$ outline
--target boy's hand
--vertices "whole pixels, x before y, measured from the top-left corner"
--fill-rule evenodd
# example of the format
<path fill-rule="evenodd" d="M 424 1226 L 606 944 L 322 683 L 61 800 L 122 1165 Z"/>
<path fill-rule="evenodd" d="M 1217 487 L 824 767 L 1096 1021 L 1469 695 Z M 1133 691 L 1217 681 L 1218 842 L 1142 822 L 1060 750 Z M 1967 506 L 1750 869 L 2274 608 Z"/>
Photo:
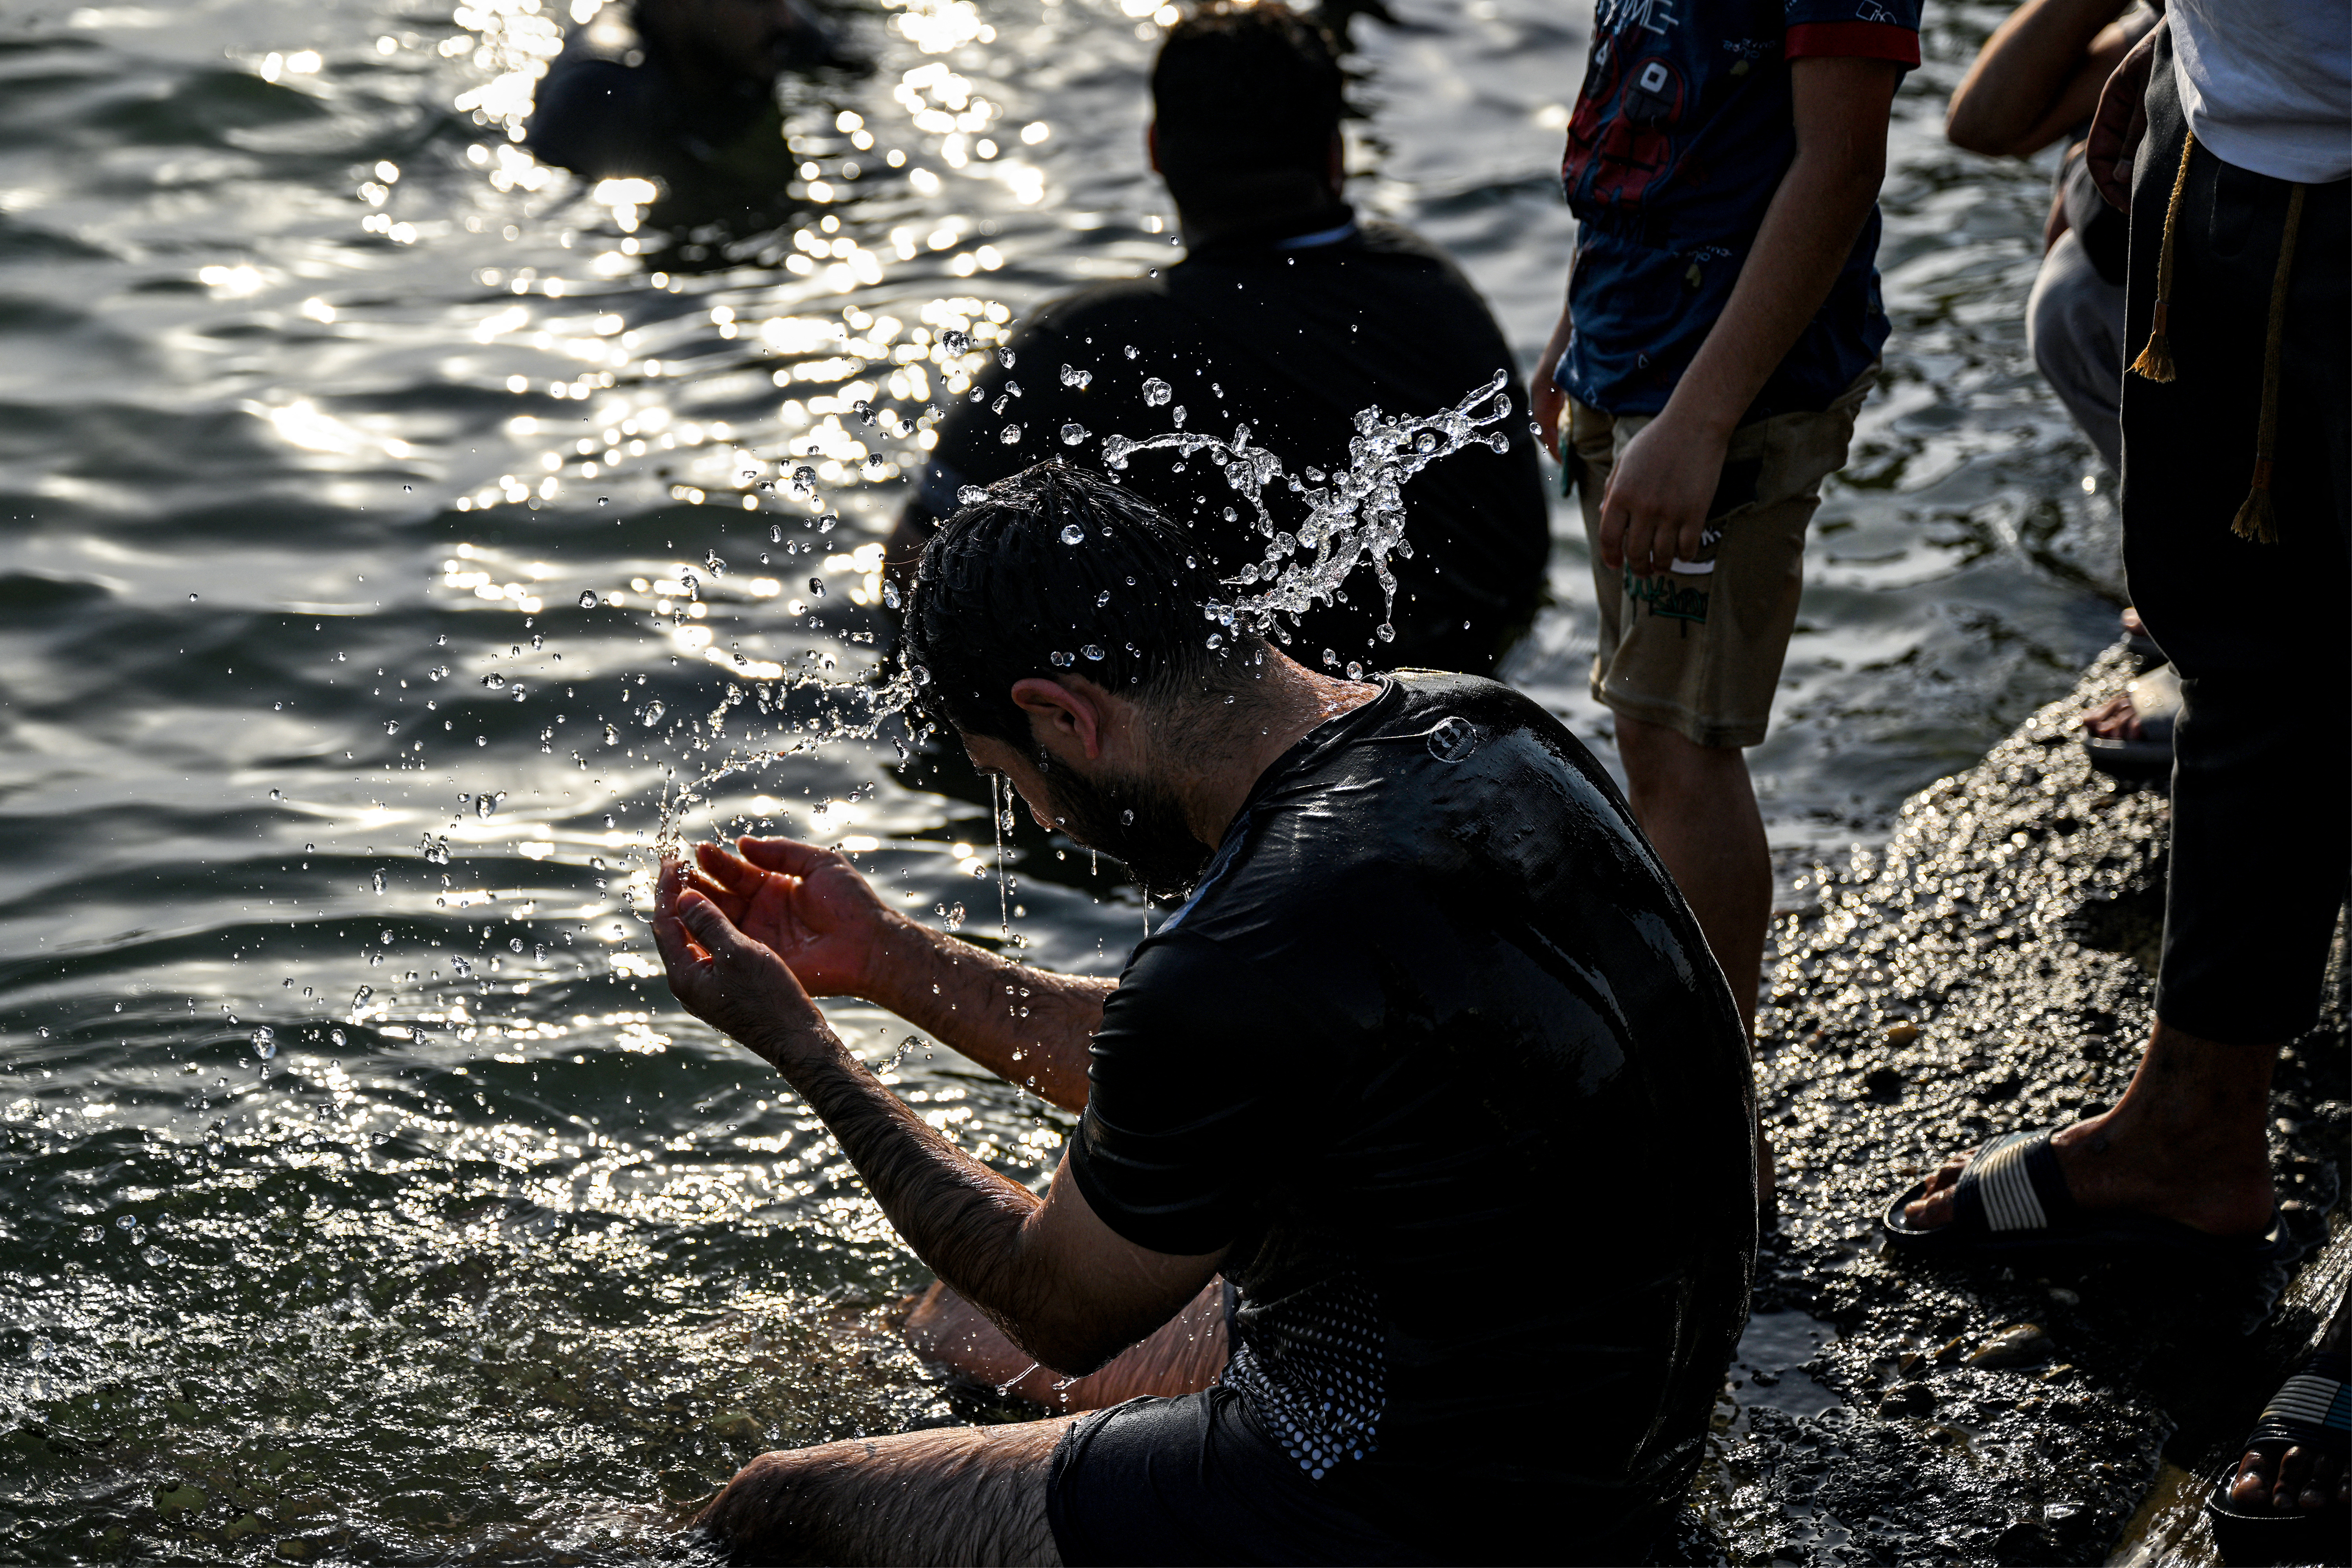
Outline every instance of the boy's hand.
<path fill-rule="evenodd" d="M 1729 437 L 1677 418 L 1671 406 L 1633 437 L 1614 463 L 1601 503 L 1599 537 L 1602 564 L 1644 576 L 1664 573 L 1673 560 L 1694 561 L 1699 552 L 1707 510 L 1719 484 Z"/>

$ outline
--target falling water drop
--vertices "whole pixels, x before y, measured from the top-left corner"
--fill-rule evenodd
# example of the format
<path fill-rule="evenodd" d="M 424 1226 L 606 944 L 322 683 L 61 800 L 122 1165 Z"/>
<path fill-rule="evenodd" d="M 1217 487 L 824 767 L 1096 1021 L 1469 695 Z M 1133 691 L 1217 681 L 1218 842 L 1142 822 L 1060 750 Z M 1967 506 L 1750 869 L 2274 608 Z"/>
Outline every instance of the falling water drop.
<path fill-rule="evenodd" d="M 1066 545 L 1075 546 L 1082 543 L 1086 537 L 1083 528 L 1075 521 L 1065 525 L 1059 534 L 1060 542 Z"/>
<path fill-rule="evenodd" d="M 579 607 L 585 609 L 594 609 L 600 603 L 599 597 L 593 591 L 583 591 L 577 601 Z"/>
<path fill-rule="evenodd" d="M 373 890 L 379 895 L 383 894 L 386 888 L 386 879 L 384 874 L 379 870 L 372 874 L 372 881 Z"/>
<path fill-rule="evenodd" d="M 1143 383 L 1142 391 L 1147 405 L 1152 406 L 1164 406 L 1172 400 L 1172 389 L 1167 382 L 1158 377 L 1150 377 Z"/>

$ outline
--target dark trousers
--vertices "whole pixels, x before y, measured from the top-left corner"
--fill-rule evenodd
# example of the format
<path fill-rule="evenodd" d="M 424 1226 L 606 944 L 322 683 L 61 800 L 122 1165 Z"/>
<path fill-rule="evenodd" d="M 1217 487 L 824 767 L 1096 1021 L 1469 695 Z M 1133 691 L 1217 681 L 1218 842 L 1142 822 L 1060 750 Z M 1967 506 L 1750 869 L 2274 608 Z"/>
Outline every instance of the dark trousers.
<path fill-rule="evenodd" d="M 2126 570 L 2135 605 L 2181 676 L 2186 707 L 2176 733 L 2169 879 L 2157 1013 L 2166 1024 L 2231 1045 L 2284 1041 L 2315 1023 L 2330 940 L 2352 862 L 2352 181 L 2308 187 L 2288 290 L 2273 483 L 2279 542 L 2253 543 L 2231 531 L 2253 479 L 2270 303 L 2291 185 L 2223 163 L 2200 146 L 2175 222 L 2168 331 L 2177 379 L 2161 384 L 2127 372 L 2123 382 L 2123 510 Z M 2187 129 L 2167 37 L 2160 41 L 2147 97 L 2148 134 L 2135 162 L 2125 354 L 2137 355 L 2148 338 L 2165 218 Z"/>

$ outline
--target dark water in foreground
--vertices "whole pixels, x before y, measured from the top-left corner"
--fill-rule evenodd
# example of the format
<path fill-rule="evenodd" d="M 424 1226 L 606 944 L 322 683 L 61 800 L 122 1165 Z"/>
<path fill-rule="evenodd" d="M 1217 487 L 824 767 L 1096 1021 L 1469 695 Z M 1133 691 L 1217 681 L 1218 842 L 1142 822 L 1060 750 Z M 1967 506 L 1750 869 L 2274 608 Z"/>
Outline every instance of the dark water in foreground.
<path fill-rule="evenodd" d="M 816 202 L 803 223 L 737 247 L 665 248 L 625 205 L 522 160 L 496 122 L 554 33 L 542 0 L 427 5 L 189 0 L 176 5 L 0 9 L 0 1558 L 615 1561 L 663 1554 L 673 1510 L 758 1448 L 954 1418 L 949 1401 L 877 1325 L 875 1308 L 924 1281 L 820 1132 L 756 1065 L 672 1012 L 631 909 L 665 772 L 775 718 L 720 703 L 737 679 L 871 661 L 877 543 L 918 456 L 856 421 L 856 398 L 910 405 L 960 383 L 942 332 L 990 333 L 1051 291 L 1168 258 L 1167 211 L 1139 155 L 1150 0 L 904 0 L 854 15 L 877 73 L 790 89 Z M 1885 266 L 1898 337 L 1850 471 L 1825 506 L 1779 727 L 1756 761 L 1788 860 L 1880 834 L 1903 794 L 1970 760 L 2111 637 L 2113 544 L 2105 479 L 2031 374 L 2019 321 L 2044 184 L 1942 146 L 1940 100 L 1998 8 L 1938 6 L 1930 59 L 1899 102 Z M 1570 227 L 1549 182 L 1585 32 L 1536 0 L 1400 1 L 1412 29 L 1366 33 L 1357 197 L 1454 247 L 1531 361 L 1556 309 Z M 721 813 L 852 844 L 907 906 L 998 938 L 997 851 L 985 805 L 916 788 L 852 744 L 749 780 Z M 1141 906 L 1080 856 L 1023 838 L 1003 905 L 1035 962 L 1108 972 L 1141 929 Z M 897 1069 L 909 1099 L 1005 1169 L 1042 1175 L 1066 1122 L 918 1041 Z M 1551 610 L 1506 673 L 1605 742 L 1581 684 L 1591 616 L 1580 544 L 1563 537 Z M 836 1021 L 876 1060 L 898 1058 L 905 1028 L 846 1005 Z M 772 482 L 787 442 L 838 525 Z"/>

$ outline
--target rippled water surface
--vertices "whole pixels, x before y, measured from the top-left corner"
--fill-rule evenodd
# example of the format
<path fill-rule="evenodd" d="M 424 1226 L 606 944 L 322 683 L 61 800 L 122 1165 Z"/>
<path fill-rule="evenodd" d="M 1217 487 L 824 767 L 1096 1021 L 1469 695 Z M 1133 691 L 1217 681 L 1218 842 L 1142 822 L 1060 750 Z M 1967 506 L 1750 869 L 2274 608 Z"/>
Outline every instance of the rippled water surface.
<path fill-rule="evenodd" d="M 793 226 L 754 237 L 656 233 L 631 187 L 593 189 L 530 163 L 505 133 L 560 20 L 539 0 L 468 5 L 187 3 L 0 11 L 0 1556 L 63 1559 L 622 1560 L 665 1554 L 677 1509 L 760 1447 L 961 1418 L 883 1326 L 882 1309 L 924 1280 L 823 1134 L 761 1068 L 670 1008 L 632 906 L 665 781 L 752 741 L 802 752 L 723 785 L 689 830 L 743 820 L 849 846 L 907 908 L 1055 966 L 1114 971 L 1144 921 L 1135 896 L 1028 829 L 1003 851 L 972 786 L 902 773 L 887 742 L 807 747 L 816 697 L 749 700 L 800 671 L 855 676 L 875 659 L 877 544 L 920 451 L 852 412 L 862 398 L 905 416 L 946 392 L 1018 316 L 1055 290 L 1170 260 L 1170 211 L 1140 159 L 1149 0 L 914 0 L 842 13 L 877 70 L 787 86 L 810 205 Z M 2113 628 L 2114 543 L 2105 480 L 2030 372 L 2019 321 L 2044 176 L 1952 153 L 1937 136 L 1942 99 L 1995 10 L 1937 6 L 1930 59 L 1899 100 L 1885 258 L 1896 341 L 1850 468 L 1824 506 L 1779 723 L 1756 763 L 1788 861 L 1879 833 L 1903 794 L 1965 762 L 2069 679 Z M 1556 310 L 1570 228 L 1550 179 L 1585 41 L 1581 10 L 1524 0 L 1397 0 L 1408 27 L 1361 30 L 1357 199 L 1452 246 L 1531 363 Z M 869 1009 L 837 1006 L 838 1025 L 940 1123 L 1011 1171 L 1042 1176 L 1067 1123 Z M 1593 616 L 1581 543 L 1562 533 L 1549 610 L 1506 672 L 1607 747 L 1582 681 Z"/>

